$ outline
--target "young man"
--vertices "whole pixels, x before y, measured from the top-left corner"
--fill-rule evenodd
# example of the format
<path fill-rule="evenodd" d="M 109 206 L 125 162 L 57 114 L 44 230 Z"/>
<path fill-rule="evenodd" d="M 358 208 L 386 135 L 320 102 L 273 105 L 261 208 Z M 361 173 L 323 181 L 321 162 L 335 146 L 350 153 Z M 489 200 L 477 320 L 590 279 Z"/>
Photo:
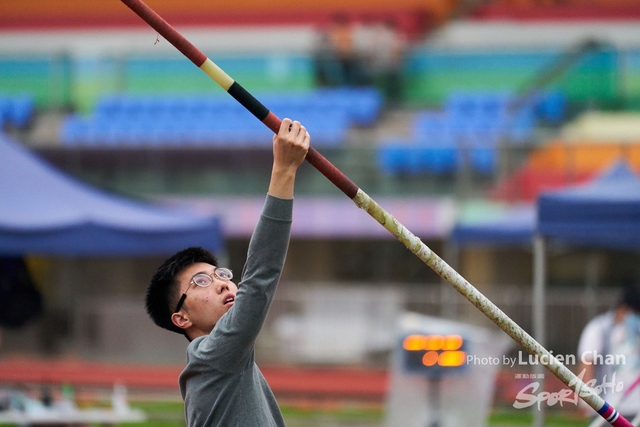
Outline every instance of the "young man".
<path fill-rule="evenodd" d="M 185 335 L 190 342 L 187 348 L 187 364 L 180 376 L 179 383 L 184 402 L 187 425 L 196 427 L 211 426 L 238 427 L 258 426 L 263 427 L 284 426 L 283 418 L 272 392 L 254 361 L 254 345 L 274 295 L 284 263 L 289 241 L 296 171 L 303 161 L 309 148 L 310 136 L 300 123 L 284 119 L 278 133 L 273 139 L 273 166 L 268 192 L 263 210 L 250 242 L 247 259 L 238 286 L 233 282 L 230 270 L 218 267 L 216 257 L 201 248 L 189 248 L 179 252 L 167 260 L 159 269 L 149 284 L 146 301 L 147 311 L 157 325 Z"/>

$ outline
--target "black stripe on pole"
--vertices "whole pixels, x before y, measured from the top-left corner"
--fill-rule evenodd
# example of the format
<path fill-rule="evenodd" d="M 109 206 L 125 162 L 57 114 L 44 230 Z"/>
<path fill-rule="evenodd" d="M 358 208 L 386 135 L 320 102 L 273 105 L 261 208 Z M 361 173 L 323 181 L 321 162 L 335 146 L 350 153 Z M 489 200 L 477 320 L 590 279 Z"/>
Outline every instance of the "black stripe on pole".
<path fill-rule="evenodd" d="M 228 90 L 228 93 L 234 98 L 257 118 L 261 121 L 263 121 L 269 113 L 269 110 L 238 83 L 234 81 Z"/>

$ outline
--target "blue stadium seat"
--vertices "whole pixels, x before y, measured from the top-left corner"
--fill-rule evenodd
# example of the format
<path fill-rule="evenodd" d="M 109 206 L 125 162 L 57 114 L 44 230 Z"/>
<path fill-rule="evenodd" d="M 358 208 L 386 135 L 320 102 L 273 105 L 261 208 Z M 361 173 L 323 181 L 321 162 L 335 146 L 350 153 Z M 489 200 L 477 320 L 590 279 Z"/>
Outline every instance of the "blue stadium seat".
<path fill-rule="evenodd" d="M 341 110 L 346 112 L 350 120 L 353 125 L 368 126 L 373 124 L 379 117 L 383 103 L 383 99 L 379 92 L 374 88 L 345 88 L 320 89 L 316 90 L 311 98 L 313 103 L 320 108 L 329 110 Z"/>
<path fill-rule="evenodd" d="M 66 146 L 75 146 L 82 145 L 86 143 L 88 128 L 88 122 L 82 118 L 76 115 L 71 115 L 64 118 L 61 125 L 60 132 L 60 139 L 62 144 Z"/>
<path fill-rule="evenodd" d="M 496 149 L 500 143 L 504 133 L 504 130 L 495 128 L 469 128 L 465 137 L 464 144 L 459 145 L 462 147 L 471 148 L 487 148 Z"/>
<path fill-rule="evenodd" d="M 409 148 L 406 141 L 402 140 L 389 140 L 384 142 L 378 147 L 377 156 L 378 164 L 383 172 L 389 174 L 397 174 L 406 172 L 408 170 L 409 158 Z"/>
<path fill-rule="evenodd" d="M 191 139 L 190 140 L 193 145 L 200 146 L 204 146 L 213 145 L 211 127 L 207 120 L 198 120 L 193 123 L 190 135 Z"/>
<path fill-rule="evenodd" d="M 498 152 L 495 148 L 483 147 L 475 147 L 470 149 L 469 155 L 470 165 L 473 170 L 485 175 L 490 175 L 496 170 L 497 164 L 497 156 Z"/>
<path fill-rule="evenodd" d="M 132 129 L 135 125 L 135 121 L 130 122 L 122 121 L 111 122 L 110 131 L 110 138 L 112 138 L 111 145 L 126 146 L 130 146 L 137 145 L 134 132 L 133 133 Z"/>
<path fill-rule="evenodd" d="M 514 144 L 523 143 L 531 140 L 533 136 L 535 128 L 535 117 L 533 109 L 529 106 L 526 106 L 515 112 L 509 117 L 506 125 L 507 127 L 505 134 L 507 135 L 507 139 Z"/>
<path fill-rule="evenodd" d="M 503 117 L 506 113 L 510 102 L 512 98 L 507 92 L 488 92 L 486 93 L 481 93 L 477 94 L 478 109 L 477 114 L 488 119 Z"/>
<path fill-rule="evenodd" d="M 336 110 L 331 111 L 322 112 L 318 111 L 308 112 L 300 116 L 300 120 L 305 126 L 312 136 L 313 144 L 320 146 L 337 146 L 346 140 L 349 127 L 349 122 L 347 112 Z"/>
<path fill-rule="evenodd" d="M 446 114 L 430 111 L 426 111 L 416 115 L 413 120 L 412 127 L 412 135 L 419 145 L 434 147 L 449 147 L 455 144 L 455 127 L 450 117 Z"/>
<path fill-rule="evenodd" d="M 101 96 L 96 103 L 94 110 L 94 115 L 103 117 L 111 119 L 117 116 L 121 116 L 123 108 L 123 101 L 126 96 L 119 94 L 113 94 L 115 95 Z"/>
<path fill-rule="evenodd" d="M 18 95 L 11 98 L 10 107 L 8 114 L 8 121 L 14 126 L 18 128 L 25 128 L 30 122 L 34 114 L 35 104 L 32 96 L 28 95 Z"/>
<path fill-rule="evenodd" d="M 145 143 L 158 144 L 212 144 L 223 145 L 270 144 L 271 132 L 236 101 L 229 97 L 215 97 L 170 95 L 166 96 L 141 96 L 116 94 L 101 97 L 96 105 L 90 127 L 85 133 L 85 143 L 114 145 L 119 142 L 128 145 Z M 296 94 L 269 94 L 258 98 L 280 118 L 288 117 L 302 121 L 313 134 L 315 145 L 336 146 L 346 140 L 350 126 L 359 123 L 369 123 L 378 117 L 381 97 L 375 89 L 330 89 Z"/>
<path fill-rule="evenodd" d="M 412 138 L 408 141 L 387 141 L 380 146 L 378 160 L 382 168 L 389 173 L 427 173 L 439 175 L 455 172 L 459 167 L 466 167 L 462 159 L 467 159 L 468 166 L 478 173 L 485 174 L 493 173 L 497 167 L 498 149 L 503 140 L 519 143 L 528 141 L 532 138 L 535 127 L 535 119 L 531 105 L 525 105 L 514 114 L 508 110 L 513 96 L 506 92 L 452 92 L 446 99 L 441 111 L 424 111 L 415 115 L 412 124 Z"/>
<path fill-rule="evenodd" d="M 98 121 L 94 119 L 89 119 L 88 134 L 88 142 L 90 145 L 101 146 L 117 146 L 118 144 L 112 123 L 107 121 Z"/>
<path fill-rule="evenodd" d="M 461 118 L 464 119 L 469 119 L 477 115 L 479 111 L 479 104 L 476 97 L 473 94 L 465 92 L 454 92 L 447 97 L 444 104 L 444 108 L 445 112 L 455 119 Z"/>
<path fill-rule="evenodd" d="M 131 96 L 129 97 L 123 97 L 121 101 L 119 113 L 119 118 L 125 118 L 127 119 L 144 116 L 145 110 L 148 106 L 147 102 L 144 98 L 135 96 Z"/>
<path fill-rule="evenodd" d="M 384 99 L 380 92 L 374 88 L 353 88 L 353 92 L 350 96 L 351 104 L 350 108 L 352 109 L 351 113 L 357 125 L 366 126 L 374 125 L 379 118 L 384 101 Z"/>
<path fill-rule="evenodd" d="M 559 124 L 564 120 L 566 112 L 567 104 L 566 96 L 561 91 L 550 91 L 541 94 L 538 98 L 535 108 L 537 116 L 543 121 L 553 125 Z"/>
<path fill-rule="evenodd" d="M 446 147 L 420 147 L 416 148 L 417 152 L 416 154 L 419 160 L 420 172 L 425 172 L 436 175 L 441 175 L 456 172 L 458 161 L 458 150 L 454 147 Z"/>
<path fill-rule="evenodd" d="M 9 118 L 11 107 L 11 100 L 9 96 L 4 96 L 0 95 L 0 124 L 8 123 L 9 122 Z M 1 131 L 2 127 L 0 127 Z"/>
<path fill-rule="evenodd" d="M 377 151 L 377 155 L 378 163 L 383 172 L 391 174 L 409 174 L 414 175 L 426 173 L 440 175 L 454 172 L 456 170 L 458 161 L 456 149 L 452 147 L 444 148 L 429 147 L 412 145 L 410 141 L 400 140 L 388 140 L 381 145 Z"/>
<path fill-rule="evenodd" d="M 161 129 L 158 128 L 157 123 L 147 118 L 139 120 L 129 126 L 129 131 L 131 134 L 129 137 L 131 145 L 150 146 L 158 147 L 163 145 L 163 137 L 161 133 Z"/>

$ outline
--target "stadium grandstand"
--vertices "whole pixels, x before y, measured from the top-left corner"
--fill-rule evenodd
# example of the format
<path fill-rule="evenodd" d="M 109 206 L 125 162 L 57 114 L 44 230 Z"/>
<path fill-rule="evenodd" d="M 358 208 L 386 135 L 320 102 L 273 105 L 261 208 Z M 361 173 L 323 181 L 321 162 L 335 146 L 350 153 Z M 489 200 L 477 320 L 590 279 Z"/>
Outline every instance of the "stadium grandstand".
<path fill-rule="evenodd" d="M 495 218 L 514 206 L 533 205 L 542 192 L 591 181 L 620 160 L 640 175 L 640 2 L 631 0 L 374 0 L 272 1 L 146 0 L 147 4 L 280 118 L 289 117 L 305 123 L 319 151 L 526 329 L 531 330 L 532 245 L 458 248 L 451 236 L 456 223 Z M 118 0 L 0 0 L 0 143 L 8 140 L 77 180 L 111 194 L 220 218 L 226 244 L 221 258 L 235 271 L 241 272 L 251 232 L 261 208 L 271 161 L 271 132 Z M 326 178 L 307 165 L 299 171 L 291 246 L 279 293 L 258 346 L 275 382 L 287 375 L 278 365 L 387 369 L 394 343 L 394 317 L 405 310 L 487 324 L 469 303 L 446 290 L 440 278 L 351 203 Z M 130 259 L 121 252 L 99 257 L 38 252 L 19 254 L 0 248 L 0 255 L 23 256 L 46 303 L 44 313 L 22 329 L 2 329 L 0 355 L 71 356 L 90 361 L 181 363 L 184 351 L 183 338 L 167 339 L 147 321 L 141 301 L 148 276 L 162 259 L 156 254 Z M 604 311 L 612 302 L 611 289 L 640 274 L 637 251 L 559 246 L 549 253 L 547 321 L 565 328 L 548 334 L 547 344 L 557 353 L 575 353 L 580 333 L 592 313 Z M 343 340 L 319 326 L 306 334 L 298 326 L 326 316 L 345 326 Z M 386 377 L 378 371 L 374 396 L 361 391 L 345 392 L 350 399 L 382 404 Z M 515 390 L 503 384 L 497 391 L 498 404 L 509 406 Z M 576 297 L 589 279 L 598 282 L 597 296 Z M 293 396 L 301 385 L 283 382 L 276 392 Z M 311 390 L 314 400 L 332 392 L 330 385 L 326 391 Z M 0 364 L 0 383 L 12 366 Z"/>

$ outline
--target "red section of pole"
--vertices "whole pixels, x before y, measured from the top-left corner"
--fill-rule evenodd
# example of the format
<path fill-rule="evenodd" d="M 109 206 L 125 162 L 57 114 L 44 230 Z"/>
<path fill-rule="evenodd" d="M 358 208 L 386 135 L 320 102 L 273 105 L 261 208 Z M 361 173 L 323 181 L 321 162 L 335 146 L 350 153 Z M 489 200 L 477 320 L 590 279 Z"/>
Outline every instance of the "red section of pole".
<path fill-rule="evenodd" d="M 274 113 L 270 112 L 269 112 L 267 116 L 262 121 L 264 124 L 276 134 L 280 131 L 279 130 L 281 123 L 281 119 L 277 117 Z"/>
<path fill-rule="evenodd" d="M 175 47 L 198 67 L 202 65 L 207 58 L 203 53 L 186 39 L 154 11 L 140 0 L 120 0 L 132 10 Z"/>
<path fill-rule="evenodd" d="M 336 167 L 311 146 L 305 159 L 328 179 L 346 195 L 351 199 L 355 198 L 360 188 L 348 178 Z"/>
<path fill-rule="evenodd" d="M 355 197 L 359 189 L 357 185 L 316 150 L 311 146 L 305 159 L 331 182 L 351 199 Z M 281 120 L 276 115 L 270 112 L 262 122 L 270 129 L 277 134 L 281 124 Z"/>

